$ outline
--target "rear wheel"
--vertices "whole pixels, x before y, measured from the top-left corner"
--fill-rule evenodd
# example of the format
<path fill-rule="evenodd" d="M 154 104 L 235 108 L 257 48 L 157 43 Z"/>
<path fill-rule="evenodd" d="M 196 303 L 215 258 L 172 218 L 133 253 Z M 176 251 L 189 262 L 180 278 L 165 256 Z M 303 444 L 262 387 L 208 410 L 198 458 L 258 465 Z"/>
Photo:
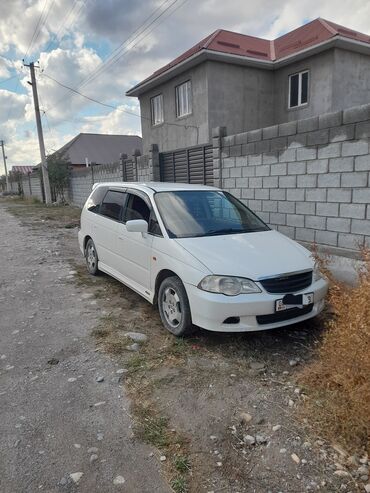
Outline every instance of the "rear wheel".
<path fill-rule="evenodd" d="M 188 298 L 183 284 L 179 278 L 175 276 L 167 278 L 161 283 L 158 294 L 158 307 L 162 322 L 166 329 L 173 334 L 177 336 L 185 336 L 191 334 L 194 330 L 191 319 L 191 313 Z"/>
<path fill-rule="evenodd" d="M 89 273 L 94 276 L 98 275 L 99 271 L 98 266 L 98 258 L 95 246 L 93 240 L 90 238 L 87 242 L 85 250 L 85 256 L 87 268 Z"/>

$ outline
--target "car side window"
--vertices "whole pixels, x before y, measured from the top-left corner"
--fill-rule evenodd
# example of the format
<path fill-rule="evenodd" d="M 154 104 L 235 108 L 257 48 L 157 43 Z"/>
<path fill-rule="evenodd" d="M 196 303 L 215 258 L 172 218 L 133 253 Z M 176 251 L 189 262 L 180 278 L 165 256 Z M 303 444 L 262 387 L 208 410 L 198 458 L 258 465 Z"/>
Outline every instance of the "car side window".
<path fill-rule="evenodd" d="M 87 210 L 94 213 L 98 213 L 102 201 L 107 191 L 107 187 L 104 187 L 100 186 L 96 188 L 87 201 L 85 206 Z"/>
<path fill-rule="evenodd" d="M 127 197 L 127 193 L 111 190 L 109 190 L 106 194 L 104 198 L 100 207 L 100 214 L 115 220 L 117 221 L 121 220 L 123 210 Z"/>
<path fill-rule="evenodd" d="M 150 215 L 148 229 L 148 233 L 149 233 L 156 236 L 163 236 L 162 233 L 161 229 L 158 222 L 157 218 L 154 211 L 152 210 L 151 209 Z"/>
<path fill-rule="evenodd" d="M 142 219 L 149 223 L 150 209 L 146 202 L 142 198 L 137 195 L 129 194 L 127 205 L 124 217 L 124 221 Z"/>
<path fill-rule="evenodd" d="M 127 205 L 124 215 L 124 222 L 131 220 L 141 219 L 145 220 L 148 224 L 148 233 L 158 236 L 163 236 L 158 221 L 154 212 L 148 205 L 145 200 L 137 195 L 133 194 L 129 194 Z"/>

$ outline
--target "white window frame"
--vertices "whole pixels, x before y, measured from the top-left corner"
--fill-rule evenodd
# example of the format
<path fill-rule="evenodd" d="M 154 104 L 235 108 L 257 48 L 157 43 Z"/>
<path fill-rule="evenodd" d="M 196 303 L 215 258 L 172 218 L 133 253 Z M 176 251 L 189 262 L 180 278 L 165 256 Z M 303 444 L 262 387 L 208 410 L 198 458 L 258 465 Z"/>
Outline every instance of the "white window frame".
<path fill-rule="evenodd" d="M 175 87 L 176 118 L 181 118 L 192 114 L 192 86 L 190 79 Z"/>
<path fill-rule="evenodd" d="M 295 109 L 304 106 L 308 105 L 309 100 L 310 82 L 310 74 L 309 70 L 302 70 L 304 71 L 297 72 L 289 75 L 288 102 L 288 108 L 291 109 Z M 297 76 L 298 74 L 298 104 L 294 106 L 291 106 L 291 81 L 292 77 Z M 303 103 L 302 102 L 302 75 L 307 73 L 308 74 L 307 83 L 307 101 Z"/>
<path fill-rule="evenodd" d="M 163 94 L 159 94 L 150 98 L 151 122 L 152 126 L 156 126 L 162 124 L 164 121 L 163 97 Z"/>

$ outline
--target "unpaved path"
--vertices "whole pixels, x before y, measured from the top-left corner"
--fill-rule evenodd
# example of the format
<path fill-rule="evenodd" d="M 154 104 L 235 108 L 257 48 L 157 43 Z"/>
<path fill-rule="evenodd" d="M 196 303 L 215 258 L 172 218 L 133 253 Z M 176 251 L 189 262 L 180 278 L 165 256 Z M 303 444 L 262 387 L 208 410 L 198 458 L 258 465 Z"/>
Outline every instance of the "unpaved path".
<path fill-rule="evenodd" d="M 364 491 L 352 469 L 346 467 L 347 456 L 316 436 L 299 413 L 306 396 L 297 382 L 298 374 L 312 358 L 322 333 L 322 320 L 311 321 L 288 328 L 251 334 L 228 335 L 200 332 L 189 340 L 179 340 L 167 334 L 161 324 L 156 310 L 134 293 L 106 276 L 92 277 L 87 275 L 77 246 L 76 229 L 68 230 L 47 218 L 50 211 L 32 210 L 22 225 L 5 211 L 5 205 L 0 205 L 0 357 L 0 402 L 0 493 L 71 492 L 108 493 L 112 491 L 135 493 L 175 491 L 179 493 L 298 493 L 318 491 L 327 493 Z M 137 352 L 127 351 L 126 330 L 147 334 L 148 340 Z M 75 484 L 69 474 L 83 472 L 79 484 Z M 138 437 L 157 446 L 154 450 L 137 441 Z M 112 485 L 117 475 L 126 479 L 123 485 Z M 116 373 L 121 367 L 129 371 L 121 375 Z M 104 382 L 95 382 L 98 376 L 104 376 Z M 161 455 L 166 457 L 159 472 Z M 162 476 L 172 484 L 172 490 Z M 98 451 L 87 451 L 94 446 Z"/>
<path fill-rule="evenodd" d="M 60 238 L 74 242 L 75 231 L 35 230 L 21 225 L 0 205 L 0 442 L 0 493 L 69 492 L 165 492 L 170 491 L 159 471 L 159 462 L 150 457 L 151 448 L 132 439 L 131 420 L 128 415 L 129 404 L 116 371 L 120 368 L 109 357 L 96 351 L 90 332 L 97 322 L 100 311 L 94 300 L 84 299 L 82 290 L 73 285 L 67 278 L 71 268 L 66 261 Z M 69 475 L 83 473 L 77 485 Z M 100 384 L 95 380 L 99 375 L 105 378 Z"/>

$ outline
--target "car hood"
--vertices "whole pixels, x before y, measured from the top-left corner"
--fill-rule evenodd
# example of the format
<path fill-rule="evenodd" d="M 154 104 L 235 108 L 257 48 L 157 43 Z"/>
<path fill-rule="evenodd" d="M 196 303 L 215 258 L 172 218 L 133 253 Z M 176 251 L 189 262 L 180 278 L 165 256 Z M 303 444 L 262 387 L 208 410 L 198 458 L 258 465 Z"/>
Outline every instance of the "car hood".
<path fill-rule="evenodd" d="M 314 264 L 309 251 L 294 241 L 274 230 L 259 232 L 188 238 L 179 238 L 174 240 L 206 266 L 213 274 L 245 277 L 255 280 L 265 277 L 288 273 L 313 268 Z"/>

